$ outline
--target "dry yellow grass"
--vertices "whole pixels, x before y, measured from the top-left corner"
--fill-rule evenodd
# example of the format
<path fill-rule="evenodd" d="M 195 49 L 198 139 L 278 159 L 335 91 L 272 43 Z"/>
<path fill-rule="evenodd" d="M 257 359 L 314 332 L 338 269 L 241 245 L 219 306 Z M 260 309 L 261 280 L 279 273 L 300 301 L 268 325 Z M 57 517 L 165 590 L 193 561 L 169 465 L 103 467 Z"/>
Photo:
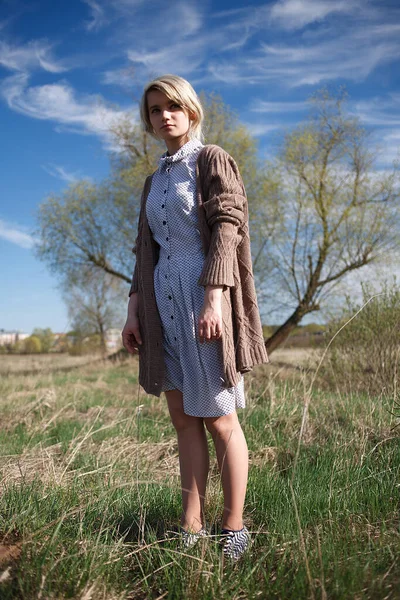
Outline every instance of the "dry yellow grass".
<path fill-rule="evenodd" d="M 18 355 L 0 355 L 0 374 L 4 374 L 25 372 L 47 372 L 58 369 L 78 367 L 87 364 L 101 357 L 95 355 L 75 356 L 71 356 L 65 353 L 54 353 L 52 354 Z"/>

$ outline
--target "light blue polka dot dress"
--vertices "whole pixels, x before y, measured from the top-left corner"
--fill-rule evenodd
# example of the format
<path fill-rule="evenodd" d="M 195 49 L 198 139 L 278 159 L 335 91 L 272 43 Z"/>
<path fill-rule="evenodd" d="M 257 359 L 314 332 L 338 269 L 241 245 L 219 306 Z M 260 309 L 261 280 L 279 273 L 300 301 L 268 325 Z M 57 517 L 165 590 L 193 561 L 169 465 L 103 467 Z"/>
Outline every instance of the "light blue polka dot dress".
<path fill-rule="evenodd" d="M 191 140 L 171 156 L 164 154 L 159 161 L 159 166 L 152 179 L 151 189 L 147 199 L 146 208 L 147 219 L 154 238 L 160 247 L 159 260 L 154 271 L 154 285 L 157 304 L 162 323 L 166 372 L 163 391 L 178 389 L 183 393 L 184 413 L 199 417 L 216 417 L 231 413 L 238 407 L 243 408 L 245 404 L 243 377 L 234 388 L 224 388 L 221 340 L 200 344 L 197 333 L 199 315 L 203 306 L 204 288 L 198 284 L 204 261 L 204 256 L 198 223 L 196 191 L 196 159 L 203 145 L 197 140 Z"/>

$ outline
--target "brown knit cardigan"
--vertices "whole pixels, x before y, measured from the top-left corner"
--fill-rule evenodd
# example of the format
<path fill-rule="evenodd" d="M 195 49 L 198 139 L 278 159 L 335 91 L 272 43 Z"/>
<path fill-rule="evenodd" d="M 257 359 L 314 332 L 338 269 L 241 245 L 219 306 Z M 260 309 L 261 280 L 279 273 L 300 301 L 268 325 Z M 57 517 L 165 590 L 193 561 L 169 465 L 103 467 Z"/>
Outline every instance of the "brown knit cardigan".
<path fill-rule="evenodd" d="M 242 373 L 250 371 L 254 365 L 268 362 L 258 308 L 253 276 L 248 225 L 248 208 L 245 190 L 237 165 L 231 156 L 218 146 L 208 144 L 199 153 L 196 172 L 197 177 L 198 221 L 205 257 L 204 265 L 198 284 L 202 286 L 213 285 L 224 286 L 222 297 L 222 351 L 225 385 L 228 389 L 237 384 Z M 146 215 L 146 201 L 151 185 L 151 175 L 146 180 L 142 195 L 137 238 L 133 250 L 136 254 L 136 263 L 129 295 L 138 292 L 139 322 L 143 341 L 139 351 L 139 383 L 147 393 L 160 396 L 164 377 L 163 337 L 161 322 L 155 299 L 153 278 L 154 268 L 158 261 L 159 247 L 152 237 Z"/>

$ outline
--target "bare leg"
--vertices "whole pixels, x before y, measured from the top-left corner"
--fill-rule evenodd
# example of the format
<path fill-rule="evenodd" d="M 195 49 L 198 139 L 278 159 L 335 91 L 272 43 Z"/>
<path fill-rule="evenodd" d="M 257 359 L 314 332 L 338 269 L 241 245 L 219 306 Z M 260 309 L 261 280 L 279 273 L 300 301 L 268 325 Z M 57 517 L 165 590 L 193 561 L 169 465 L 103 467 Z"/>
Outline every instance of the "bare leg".
<path fill-rule="evenodd" d="M 206 434 L 203 418 L 191 416 L 184 414 L 182 393 L 178 390 L 166 391 L 168 406 L 172 422 L 177 432 L 180 468 L 183 511 L 181 522 L 182 527 L 187 530 L 199 531 L 204 524 L 204 503 L 209 466 L 209 458 Z"/>
<path fill-rule="evenodd" d="M 247 444 L 236 413 L 234 412 L 220 417 L 204 419 L 207 428 L 212 435 L 216 450 L 217 458 L 220 470 L 224 497 L 224 510 L 222 527 L 227 529 L 238 530 L 243 527 L 243 510 L 247 485 L 248 469 L 248 453 Z"/>

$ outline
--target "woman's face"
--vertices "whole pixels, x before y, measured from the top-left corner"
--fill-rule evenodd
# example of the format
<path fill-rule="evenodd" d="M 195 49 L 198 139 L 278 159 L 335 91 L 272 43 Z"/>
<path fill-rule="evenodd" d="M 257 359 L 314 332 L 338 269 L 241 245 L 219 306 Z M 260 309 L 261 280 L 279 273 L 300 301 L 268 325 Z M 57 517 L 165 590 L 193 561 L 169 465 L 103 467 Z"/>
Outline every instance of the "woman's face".
<path fill-rule="evenodd" d="M 190 123 L 188 112 L 178 104 L 166 96 L 163 92 L 156 90 L 150 90 L 147 95 L 147 101 L 150 121 L 156 135 L 165 141 L 169 151 L 175 151 L 189 140 L 188 134 Z"/>

